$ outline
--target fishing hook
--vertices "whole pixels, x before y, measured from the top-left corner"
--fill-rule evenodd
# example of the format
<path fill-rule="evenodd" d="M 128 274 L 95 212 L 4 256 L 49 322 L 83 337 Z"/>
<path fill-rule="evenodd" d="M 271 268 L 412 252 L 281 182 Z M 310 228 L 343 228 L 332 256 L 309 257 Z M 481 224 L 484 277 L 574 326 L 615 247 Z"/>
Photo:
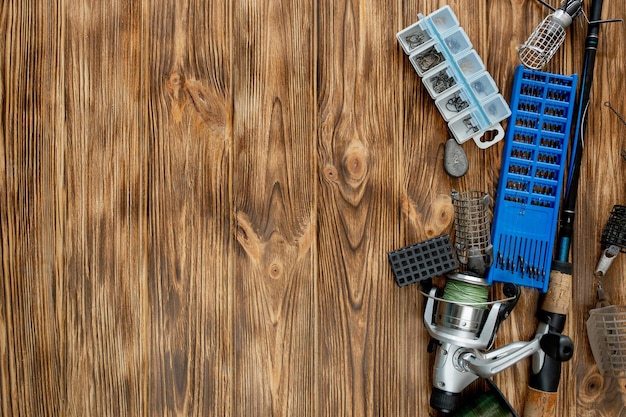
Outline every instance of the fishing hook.
<path fill-rule="evenodd" d="M 607 107 L 613 112 L 624 125 L 626 125 L 626 121 L 622 115 L 611 105 L 609 101 L 607 101 L 603 104 Z M 626 148 L 622 148 L 621 155 L 624 160 L 626 160 Z"/>

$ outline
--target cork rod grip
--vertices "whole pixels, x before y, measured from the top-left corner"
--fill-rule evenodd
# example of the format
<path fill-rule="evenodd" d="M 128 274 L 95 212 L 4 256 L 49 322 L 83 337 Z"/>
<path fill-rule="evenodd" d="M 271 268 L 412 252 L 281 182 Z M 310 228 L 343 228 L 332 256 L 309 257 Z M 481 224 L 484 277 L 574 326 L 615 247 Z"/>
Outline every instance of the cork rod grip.
<path fill-rule="evenodd" d="M 569 309 L 572 296 L 572 275 L 570 274 L 554 270 L 552 270 L 550 274 L 550 281 L 547 293 L 546 294 L 541 305 L 541 310 L 552 313 L 567 315 Z"/>
<path fill-rule="evenodd" d="M 554 416 L 557 397 L 557 392 L 545 392 L 529 387 L 526 400 L 524 407 L 524 417 L 543 417 Z"/>

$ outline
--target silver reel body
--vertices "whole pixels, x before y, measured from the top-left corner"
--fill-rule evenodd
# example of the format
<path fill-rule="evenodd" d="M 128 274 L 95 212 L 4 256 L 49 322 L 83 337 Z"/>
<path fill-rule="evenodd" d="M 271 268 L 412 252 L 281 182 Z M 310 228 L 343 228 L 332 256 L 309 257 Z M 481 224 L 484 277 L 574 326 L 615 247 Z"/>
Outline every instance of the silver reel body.
<path fill-rule="evenodd" d="M 541 334 L 526 342 L 515 342 L 490 352 L 485 352 L 492 346 L 501 318 L 502 302 L 492 303 L 490 309 L 482 309 L 475 306 L 447 302 L 436 297 L 437 288 L 432 288 L 429 294 L 424 313 L 424 323 L 430 336 L 440 342 L 436 355 L 434 370 L 434 387 L 458 394 L 478 377 L 489 378 L 540 350 L 539 342 Z"/>
<path fill-rule="evenodd" d="M 569 337 L 554 332 L 548 324 L 540 321 L 534 338 L 528 341 L 513 342 L 497 349 L 491 350 L 500 323 L 507 318 L 519 299 L 521 292 L 520 288 L 512 284 L 507 284 L 504 291 L 506 298 L 495 302 L 477 303 L 467 303 L 448 300 L 437 296 L 437 288 L 429 289 L 424 314 L 424 322 L 426 329 L 437 345 L 434 369 L 433 389 L 430 402 L 432 407 L 445 413 L 456 411 L 461 405 L 461 392 L 470 384 L 478 378 L 490 378 L 522 360 L 532 355 L 532 368 L 536 373 L 542 368 L 548 357 L 553 361 L 563 362 L 570 359 L 573 354 L 573 343 Z M 475 285 L 488 286 L 484 278 L 467 273 L 450 273 L 448 279 Z"/>
<path fill-rule="evenodd" d="M 515 342 L 494 350 L 489 350 L 493 344 L 499 324 L 506 318 L 518 300 L 520 294 L 519 287 L 516 294 L 500 301 L 485 303 L 469 303 L 451 302 L 437 296 L 438 288 L 432 288 L 427 295 L 427 300 L 424 313 L 424 324 L 429 334 L 437 343 L 434 369 L 433 392 L 430 406 L 444 412 L 454 412 L 460 405 L 460 393 L 478 377 L 489 378 L 533 354 L 541 351 L 541 340 L 547 329 L 541 331 L 530 341 Z M 486 282 L 483 278 L 463 273 L 452 273 L 447 278 L 487 286 Z"/>

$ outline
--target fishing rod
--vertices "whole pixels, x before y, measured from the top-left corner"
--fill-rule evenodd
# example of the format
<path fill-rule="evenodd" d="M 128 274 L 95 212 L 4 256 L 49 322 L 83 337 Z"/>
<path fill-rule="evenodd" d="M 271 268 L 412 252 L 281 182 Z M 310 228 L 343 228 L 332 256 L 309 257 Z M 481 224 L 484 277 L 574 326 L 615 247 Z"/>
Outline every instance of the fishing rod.
<path fill-rule="evenodd" d="M 595 63 L 599 34 L 599 28 L 601 23 L 623 22 L 623 19 L 601 19 L 603 0 L 591 0 L 588 30 L 585 42 L 585 50 L 581 80 L 581 89 L 576 106 L 577 119 L 573 135 L 570 165 L 569 164 L 564 200 L 562 206 L 560 220 L 560 227 L 558 232 L 556 260 L 564 262 L 568 261 L 573 229 L 580 171 L 584 144 L 584 134 L 586 130 L 588 111 L 590 99 L 590 94 L 593 82 Z M 582 0 L 579 5 L 582 6 Z"/>
<path fill-rule="evenodd" d="M 590 21 L 585 42 L 585 50 L 581 80 L 581 89 L 577 106 L 577 119 L 572 142 L 571 159 L 569 167 L 564 199 L 562 207 L 557 242 L 556 260 L 563 262 L 568 261 L 573 229 L 581 163 L 584 146 L 584 134 L 586 130 L 589 101 L 593 81 L 596 55 L 598 43 L 599 27 L 602 22 L 600 17 L 604 0 L 593 0 L 591 6 Z"/>
<path fill-rule="evenodd" d="M 572 140 L 572 149 L 564 200 L 561 209 L 559 228 L 557 236 L 557 248 L 551 270 L 549 287 L 538 312 L 539 323 L 537 333 L 551 333 L 559 335 L 563 332 L 571 298 L 572 276 L 572 263 L 568 262 L 572 237 L 579 180 L 590 96 L 593 79 L 600 24 L 606 22 L 601 20 L 603 0 L 592 0 L 590 8 L 589 22 L 586 39 L 580 90 L 575 112 L 577 118 Z M 524 417 L 531 417 L 555 415 L 555 406 L 561 371 L 561 362 L 545 355 L 535 354 L 532 361 L 532 370 L 529 382 L 529 388 L 524 413 Z M 573 345 L 562 337 L 556 349 L 573 350 Z"/>

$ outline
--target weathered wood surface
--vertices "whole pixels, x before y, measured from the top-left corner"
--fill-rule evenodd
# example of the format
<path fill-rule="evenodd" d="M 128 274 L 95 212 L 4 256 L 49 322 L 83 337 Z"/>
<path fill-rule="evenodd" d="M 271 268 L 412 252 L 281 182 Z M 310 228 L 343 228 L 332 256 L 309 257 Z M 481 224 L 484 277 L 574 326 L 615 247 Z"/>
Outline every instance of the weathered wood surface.
<path fill-rule="evenodd" d="M 0 291 L 0 409 L 4 416 L 162 415 L 269 416 L 397 416 L 428 415 L 433 357 L 426 350 L 428 337 L 422 323 L 423 300 L 416 287 L 396 288 L 387 263 L 386 252 L 451 230 L 453 215 L 449 191 L 479 189 L 495 195 L 502 144 L 483 151 L 470 143 L 464 144 L 471 166 L 467 176 L 453 180 L 442 171 L 443 146 L 448 135 L 446 126 L 395 39 L 396 32 L 443 5 L 450 4 L 503 93 L 508 98 L 517 61 L 515 49 L 549 11 L 533 1 L 254 1 L 16 1 L 4 0 L 0 5 L 0 216 L 2 287 Z M 594 364 L 583 325 L 596 300 L 593 272 L 600 250 L 600 235 L 613 204 L 626 204 L 626 163 L 618 154 L 626 145 L 626 127 L 603 103 L 626 115 L 623 25 L 602 26 L 592 95 L 573 250 L 574 286 L 567 331 L 577 344 L 574 359 L 565 365 L 557 403 L 560 416 L 625 416 L 626 381 L 602 377 Z M 533 337 L 538 293 L 525 289 L 521 301 L 498 333 L 498 345 Z M 581 20 L 568 30 L 566 42 L 546 70 L 566 74 L 580 71 L 585 25 Z M 528 374 L 528 360 L 499 374 L 495 380 L 517 411 L 523 410 Z M 616 304 L 626 304 L 626 261 L 620 256 L 602 282 Z M 626 17 L 626 4 L 616 0 L 605 0 L 603 17 Z"/>

